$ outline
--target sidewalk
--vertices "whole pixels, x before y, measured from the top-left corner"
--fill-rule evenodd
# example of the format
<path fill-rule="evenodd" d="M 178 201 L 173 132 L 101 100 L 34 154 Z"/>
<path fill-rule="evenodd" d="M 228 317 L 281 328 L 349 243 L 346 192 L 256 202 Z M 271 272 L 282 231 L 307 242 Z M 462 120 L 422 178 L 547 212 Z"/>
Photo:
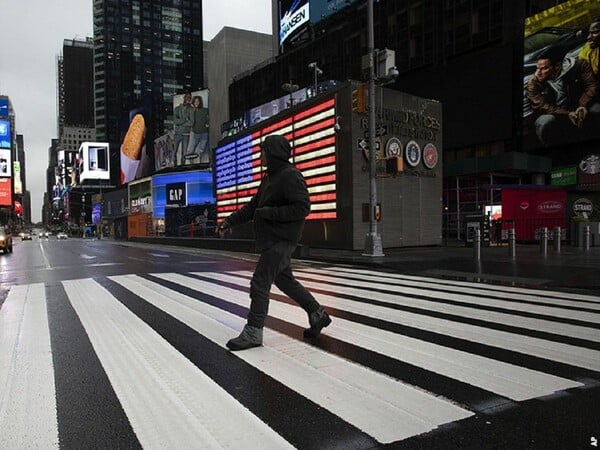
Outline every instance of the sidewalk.
<path fill-rule="evenodd" d="M 549 244 L 546 258 L 542 255 L 539 245 L 517 245 L 515 260 L 510 259 L 508 246 L 486 247 L 481 248 L 481 258 L 479 262 L 474 258 L 474 248 L 453 243 L 448 246 L 387 249 L 382 257 L 364 256 L 360 251 L 351 251 L 310 248 L 309 255 L 301 259 L 331 263 L 361 265 L 386 269 L 413 275 L 432 276 L 509 285 L 529 286 L 539 288 L 575 290 L 584 290 L 588 293 L 600 295 L 600 247 L 593 247 L 588 251 L 578 248 L 563 245 L 559 254 Z"/>

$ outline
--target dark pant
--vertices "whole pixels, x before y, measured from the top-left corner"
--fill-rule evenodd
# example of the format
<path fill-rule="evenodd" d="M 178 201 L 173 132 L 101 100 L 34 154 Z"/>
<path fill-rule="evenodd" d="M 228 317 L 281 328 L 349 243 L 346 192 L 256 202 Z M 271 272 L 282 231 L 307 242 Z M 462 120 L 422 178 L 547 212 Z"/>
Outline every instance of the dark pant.
<path fill-rule="evenodd" d="M 290 265 L 290 259 L 296 245 L 288 242 L 277 242 L 270 247 L 262 251 L 253 275 L 250 286 L 250 293 L 251 303 L 248 318 L 248 325 L 263 328 L 268 311 L 270 291 L 273 282 L 283 292 L 302 307 L 309 314 L 316 311 L 320 305 L 315 299 L 294 277 Z"/>

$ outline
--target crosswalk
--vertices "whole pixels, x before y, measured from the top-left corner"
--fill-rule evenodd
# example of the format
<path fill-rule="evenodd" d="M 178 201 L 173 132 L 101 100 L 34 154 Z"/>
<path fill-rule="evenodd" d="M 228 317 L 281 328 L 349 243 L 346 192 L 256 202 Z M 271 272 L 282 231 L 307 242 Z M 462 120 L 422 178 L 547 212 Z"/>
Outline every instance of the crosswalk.
<path fill-rule="evenodd" d="M 224 344 L 242 330 L 247 312 L 250 271 L 133 274 L 13 286 L 0 310 L 0 448 L 121 447 L 134 448 L 371 448 L 408 439 L 453 423 L 469 420 L 486 410 L 583 388 L 600 380 L 600 297 L 504 286 L 493 286 L 340 267 L 318 268 L 303 265 L 294 273 L 328 311 L 334 320 L 315 343 L 302 340 L 302 330 L 307 324 L 307 314 L 274 287 L 263 347 L 236 353 L 227 352 Z"/>

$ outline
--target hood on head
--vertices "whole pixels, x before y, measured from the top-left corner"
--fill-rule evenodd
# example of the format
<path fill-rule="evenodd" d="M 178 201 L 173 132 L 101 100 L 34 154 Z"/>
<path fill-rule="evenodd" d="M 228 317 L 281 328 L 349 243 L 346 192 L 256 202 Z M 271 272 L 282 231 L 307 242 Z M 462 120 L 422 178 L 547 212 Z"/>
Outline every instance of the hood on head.
<path fill-rule="evenodd" d="M 288 162 L 291 154 L 291 147 L 288 141 L 283 136 L 277 135 L 271 135 L 266 137 L 261 146 L 266 155 L 268 165 L 278 162 Z"/>

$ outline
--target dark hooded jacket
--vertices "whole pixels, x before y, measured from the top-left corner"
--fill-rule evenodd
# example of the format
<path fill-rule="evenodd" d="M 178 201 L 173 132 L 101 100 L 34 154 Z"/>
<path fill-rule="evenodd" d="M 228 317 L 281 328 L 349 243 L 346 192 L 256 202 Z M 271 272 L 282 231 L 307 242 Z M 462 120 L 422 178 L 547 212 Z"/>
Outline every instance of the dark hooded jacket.
<path fill-rule="evenodd" d="M 239 210 L 231 214 L 226 220 L 228 226 L 233 226 L 245 223 L 253 220 L 258 249 L 263 250 L 269 247 L 275 242 L 286 241 L 296 245 L 301 237 L 305 219 L 310 211 L 310 202 L 307 188 L 303 175 L 289 161 L 291 150 L 290 144 L 283 136 L 271 135 L 266 138 L 262 145 L 262 151 L 266 153 L 267 165 L 267 174 L 262 180 L 257 192 L 248 203 Z"/>

